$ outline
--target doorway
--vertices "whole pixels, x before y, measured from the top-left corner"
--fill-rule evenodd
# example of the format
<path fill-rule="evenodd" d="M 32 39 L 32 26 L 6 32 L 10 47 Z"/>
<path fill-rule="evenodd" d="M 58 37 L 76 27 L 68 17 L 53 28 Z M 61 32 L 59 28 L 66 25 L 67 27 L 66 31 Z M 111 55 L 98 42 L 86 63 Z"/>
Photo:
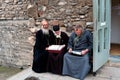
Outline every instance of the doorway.
<path fill-rule="evenodd" d="M 120 35 L 119 37 L 120 33 L 120 0 L 112 0 L 111 5 L 111 44 L 110 55 L 115 55 L 120 56 Z"/>

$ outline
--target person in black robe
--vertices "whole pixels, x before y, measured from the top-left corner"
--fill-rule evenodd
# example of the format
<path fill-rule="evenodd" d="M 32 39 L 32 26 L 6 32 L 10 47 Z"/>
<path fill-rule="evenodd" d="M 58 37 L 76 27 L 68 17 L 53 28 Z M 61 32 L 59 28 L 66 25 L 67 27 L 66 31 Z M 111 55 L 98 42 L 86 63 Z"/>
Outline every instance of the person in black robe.
<path fill-rule="evenodd" d="M 54 33 L 56 37 L 55 39 L 55 43 L 53 44 L 58 45 L 65 45 L 65 47 L 62 53 L 49 53 L 48 61 L 48 65 L 47 68 L 48 72 L 51 72 L 55 74 L 62 74 L 63 61 L 63 57 L 64 53 L 68 52 L 67 51 L 67 45 L 69 37 L 68 36 L 65 32 L 61 31 L 60 32 L 60 28 L 59 25 L 54 25 L 53 28 Z"/>
<path fill-rule="evenodd" d="M 81 25 L 78 25 L 74 26 L 74 31 L 75 32 L 71 33 L 68 43 L 68 52 L 64 55 L 63 70 L 62 74 L 64 75 L 68 75 L 72 77 L 77 78 L 81 80 L 84 80 L 85 76 L 87 75 L 90 70 L 90 66 L 91 68 L 89 61 L 89 56 L 91 55 L 90 52 L 92 51 L 93 47 L 93 37 L 91 32 L 87 30 L 84 30 Z M 77 52 L 76 54 L 74 53 Z"/>
<path fill-rule="evenodd" d="M 33 62 L 32 69 L 33 71 L 38 73 L 45 72 L 47 71 L 47 67 L 48 55 L 48 51 L 46 50 L 49 45 L 54 44 L 54 39 L 55 41 L 54 36 L 54 34 L 52 30 L 49 30 L 48 22 L 45 20 L 44 20 L 40 23 L 42 23 L 42 27 L 36 34 L 36 39 L 33 51 L 34 55 L 33 53 Z"/>

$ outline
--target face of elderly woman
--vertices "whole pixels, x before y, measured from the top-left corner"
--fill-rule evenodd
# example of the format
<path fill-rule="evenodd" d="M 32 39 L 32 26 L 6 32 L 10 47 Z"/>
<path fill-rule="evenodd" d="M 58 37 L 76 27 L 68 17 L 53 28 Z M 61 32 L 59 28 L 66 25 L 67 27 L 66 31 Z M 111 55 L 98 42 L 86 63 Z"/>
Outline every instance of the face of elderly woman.
<path fill-rule="evenodd" d="M 75 28 L 74 30 L 77 36 L 80 36 L 82 33 L 82 29 L 80 28 Z"/>

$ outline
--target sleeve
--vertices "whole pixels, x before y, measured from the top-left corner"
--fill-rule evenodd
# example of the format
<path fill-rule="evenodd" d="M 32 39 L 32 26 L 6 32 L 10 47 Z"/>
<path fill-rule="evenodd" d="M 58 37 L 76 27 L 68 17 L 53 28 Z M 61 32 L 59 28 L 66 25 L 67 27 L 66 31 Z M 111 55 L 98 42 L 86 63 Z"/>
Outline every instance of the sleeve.
<path fill-rule="evenodd" d="M 53 31 L 50 30 L 49 33 L 50 31 L 49 43 L 50 45 L 55 44 L 55 36 L 53 32 Z"/>
<path fill-rule="evenodd" d="M 93 47 L 93 35 L 89 30 L 87 34 L 88 44 L 88 50 L 91 51 L 92 51 Z"/>
<path fill-rule="evenodd" d="M 67 49 L 72 48 L 73 48 L 73 44 L 74 46 L 73 42 L 74 38 L 73 39 L 74 33 L 72 33 L 69 38 L 68 42 L 68 46 Z"/>
<path fill-rule="evenodd" d="M 41 45 L 43 44 L 41 44 L 42 40 L 42 35 L 40 33 L 42 32 L 38 31 L 36 34 L 36 38 L 34 48 L 33 46 L 33 51 L 34 55 L 33 53 L 34 59 L 38 59 L 38 57 L 40 54 L 41 52 L 42 54 L 42 50 L 43 50 Z"/>
<path fill-rule="evenodd" d="M 61 33 L 63 34 L 62 37 L 64 42 L 62 43 L 65 44 L 67 46 L 69 38 L 67 34 L 64 32 Z"/>

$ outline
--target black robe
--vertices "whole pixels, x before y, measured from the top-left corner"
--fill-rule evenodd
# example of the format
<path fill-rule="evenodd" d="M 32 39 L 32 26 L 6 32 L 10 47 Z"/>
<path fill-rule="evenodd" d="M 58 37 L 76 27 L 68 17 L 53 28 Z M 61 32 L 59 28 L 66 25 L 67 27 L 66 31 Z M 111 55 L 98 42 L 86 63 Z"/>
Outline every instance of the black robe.
<path fill-rule="evenodd" d="M 45 50 L 45 48 L 52 44 L 54 44 L 55 37 L 53 32 L 50 30 L 49 31 L 49 35 L 42 34 L 44 33 L 42 32 L 44 31 L 40 30 L 36 33 L 36 41 L 34 47 L 33 54 L 34 52 L 33 57 L 33 61 L 32 70 L 38 73 L 44 72 L 48 71 L 46 70 L 47 68 L 46 69 L 47 64 L 48 56 L 48 51 Z"/>
<path fill-rule="evenodd" d="M 48 72 L 51 72 L 55 74 L 62 74 L 63 60 L 64 53 L 68 52 L 67 51 L 67 45 L 69 37 L 68 36 L 65 32 L 61 32 L 61 38 L 57 38 L 55 39 L 55 43 L 56 45 L 60 45 L 65 44 L 66 46 L 64 49 L 63 53 L 57 54 L 59 53 L 49 53 L 48 62 L 47 68 Z"/>

